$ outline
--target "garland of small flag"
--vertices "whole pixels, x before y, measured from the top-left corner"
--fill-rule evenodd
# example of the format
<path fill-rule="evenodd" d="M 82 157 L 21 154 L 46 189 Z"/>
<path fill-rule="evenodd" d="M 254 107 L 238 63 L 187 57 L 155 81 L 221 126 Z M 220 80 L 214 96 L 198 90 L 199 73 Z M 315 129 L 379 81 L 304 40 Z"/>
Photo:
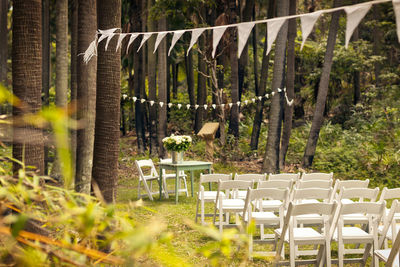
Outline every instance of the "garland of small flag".
<path fill-rule="evenodd" d="M 268 99 L 273 96 L 277 93 L 284 93 L 284 98 L 289 106 L 293 106 L 292 105 L 295 99 L 289 100 L 286 92 L 286 88 L 280 89 L 278 87 L 276 92 L 274 91 L 270 93 L 266 93 L 265 95 L 261 96 L 256 96 L 248 100 L 240 101 L 217 105 L 216 103 L 210 104 L 199 105 L 197 104 L 193 105 L 181 103 L 165 103 L 161 101 L 159 102 L 152 100 L 148 100 L 144 98 L 140 99 L 136 97 L 129 97 L 125 94 L 121 95 L 123 100 L 131 100 L 134 102 L 138 101 L 142 104 L 146 102 L 150 104 L 150 106 L 157 105 L 161 107 L 165 105 L 170 108 L 176 106 L 178 109 L 185 108 L 188 110 L 193 107 L 196 111 L 199 108 L 204 108 L 204 110 L 211 108 L 215 109 L 218 107 L 225 108 L 225 106 L 229 106 L 231 109 L 233 105 L 241 106 L 245 106 L 252 103 L 256 103 L 258 101 L 262 101 L 262 99 Z"/>
<path fill-rule="evenodd" d="M 92 57 L 97 55 L 97 47 L 100 42 L 106 39 L 105 51 L 107 50 L 110 41 L 114 36 L 118 36 L 116 51 L 120 48 L 123 40 L 127 37 L 129 37 L 126 53 L 128 53 L 130 45 L 142 34 L 141 42 L 137 51 L 139 51 L 149 38 L 154 34 L 157 36 L 153 53 L 155 53 L 160 43 L 168 33 L 173 35 L 168 54 L 169 55 L 177 42 L 185 32 L 191 32 L 191 39 L 187 53 L 189 52 L 200 36 L 205 30 L 213 30 L 213 44 L 212 57 L 215 57 L 216 50 L 220 40 L 227 29 L 233 27 L 237 27 L 238 31 L 238 58 L 241 55 L 251 31 L 255 24 L 267 23 L 268 32 L 267 41 L 267 54 L 269 53 L 280 29 L 285 22 L 289 19 L 300 18 L 302 37 L 301 50 L 307 38 L 311 32 L 318 18 L 323 14 L 330 13 L 341 10 L 344 10 L 347 15 L 345 46 L 347 48 L 350 39 L 355 29 L 368 12 L 373 5 L 392 1 L 395 12 L 398 38 L 400 43 L 400 0 L 376 0 L 367 2 L 351 5 L 322 10 L 304 14 L 293 15 L 278 17 L 270 19 L 260 20 L 219 26 L 188 29 L 170 31 L 122 33 L 120 28 L 116 28 L 98 31 L 95 38 L 84 53 L 83 59 L 87 64 Z"/>

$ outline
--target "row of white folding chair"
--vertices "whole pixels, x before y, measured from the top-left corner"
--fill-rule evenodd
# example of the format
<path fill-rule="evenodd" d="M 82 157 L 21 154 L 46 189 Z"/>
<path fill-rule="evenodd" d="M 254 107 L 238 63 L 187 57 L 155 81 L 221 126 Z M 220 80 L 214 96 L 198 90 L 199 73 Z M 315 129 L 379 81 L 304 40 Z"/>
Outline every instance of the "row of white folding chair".
<path fill-rule="evenodd" d="M 396 237 L 393 242 L 392 248 L 390 249 L 379 249 L 374 251 L 374 254 L 381 260 L 385 263 L 385 266 L 392 267 L 399 267 L 400 265 L 400 252 L 399 254 L 400 246 L 400 231 L 399 231 L 396 236 Z"/>
<path fill-rule="evenodd" d="M 305 172 L 301 174 L 299 173 L 289 173 L 271 174 L 271 172 L 268 176 L 268 180 L 291 180 L 296 181 L 301 180 L 305 181 L 314 180 L 332 180 L 333 178 L 333 172 L 329 173 L 319 173 L 321 172 L 315 173 L 305 173 Z"/>

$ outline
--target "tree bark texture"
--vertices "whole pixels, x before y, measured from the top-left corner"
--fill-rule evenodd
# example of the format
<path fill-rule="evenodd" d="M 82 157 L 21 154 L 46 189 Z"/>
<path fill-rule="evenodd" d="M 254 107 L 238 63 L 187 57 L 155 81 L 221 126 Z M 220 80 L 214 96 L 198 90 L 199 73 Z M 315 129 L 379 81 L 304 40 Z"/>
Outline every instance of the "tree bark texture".
<path fill-rule="evenodd" d="M 96 99 L 96 80 L 97 58 L 93 57 L 86 65 L 79 56 L 77 66 L 78 80 L 77 78 L 78 87 L 77 91 L 78 105 L 78 119 L 83 123 L 83 127 L 77 131 L 77 150 L 76 167 L 75 188 L 77 192 L 90 194 L 90 188 L 92 176 L 94 138 Z M 95 36 L 97 29 L 96 0 L 79 0 L 78 13 L 78 54 L 83 53 L 93 40 L 93 36 Z"/>
<path fill-rule="evenodd" d="M 106 202 L 113 203 L 116 199 L 118 175 L 119 139 L 120 133 L 120 78 L 121 58 L 120 56 L 121 50 L 109 49 L 105 52 L 105 41 L 99 44 L 98 52 L 97 75 L 96 113 L 93 170 L 92 172 L 94 180 L 97 184 Z M 100 29 L 121 28 L 121 0 L 98 0 L 97 4 L 98 12 L 98 26 Z M 117 43 L 117 38 L 113 38 L 110 43 L 110 47 L 115 47 Z"/>
<path fill-rule="evenodd" d="M 67 92 L 68 88 L 68 0 L 57 0 L 56 3 L 56 82 L 56 106 L 59 108 L 65 108 L 67 104 L 68 98 Z M 61 175 L 60 160 L 57 154 L 56 155 L 51 173 L 53 177 L 60 179 L 62 174 Z"/>
<path fill-rule="evenodd" d="M 15 0 L 13 3 L 13 25 L 12 48 L 12 77 L 13 93 L 28 106 L 26 109 L 19 109 L 13 106 L 13 115 L 17 121 L 19 116 L 32 112 L 33 113 L 38 112 L 41 108 L 42 76 L 42 5 L 41 0 Z M 42 130 L 30 126 L 14 127 L 13 138 L 13 158 L 24 162 L 26 166 L 35 166 L 37 174 L 44 175 L 44 154 L 43 135 Z M 13 163 L 13 171 L 15 172 L 22 167 L 19 164 Z"/>
<path fill-rule="evenodd" d="M 72 112 L 70 112 L 72 120 L 77 120 L 77 74 L 78 52 L 78 0 L 72 0 L 71 19 L 71 63 L 70 67 L 71 71 L 71 80 L 70 84 L 71 90 L 70 104 L 69 107 Z M 75 174 L 76 156 L 77 132 L 75 129 L 71 129 L 70 134 L 70 138 L 71 142 L 70 147 L 71 155 L 73 172 L 71 173 Z"/>
<path fill-rule="evenodd" d="M 206 82 L 206 78 L 204 75 L 206 72 L 206 64 L 204 61 L 202 53 L 198 53 L 198 62 L 197 95 L 197 103 L 199 106 L 195 112 L 196 112 L 195 121 L 195 133 L 197 133 L 201 130 L 206 112 L 203 107 L 203 106 L 206 102 L 207 94 Z M 198 44 L 199 45 L 201 50 L 204 51 L 205 49 L 204 41 L 204 37 L 200 35 L 199 39 Z"/>
<path fill-rule="evenodd" d="M 316 150 L 320 129 L 323 123 L 324 117 L 323 117 L 329 86 L 330 73 L 333 61 L 334 48 L 336 41 L 337 31 L 338 31 L 340 11 L 332 13 L 332 17 L 330 25 L 325 56 L 323 65 L 322 72 L 319 84 L 317 100 L 316 104 L 311 128 L 309 136 L 305 150 L 302 162 L 302 166 L 305 168 L 311 167 Z M 340 0 L 334 0 L 334 7 L 340 6 L 342 1 Z"/>
<path fill-rule="evenodd" d="M 276 40 L 273 77 L 271 88 L 275 95 L 271 96 L 271 101 L 269 119 L 268 137 L 267 138 L 266 151 L 263 163 L 262 170 L 269 173 L 275 173 L 279 171 L 279 157 L 283 110 L 282 103 L 282 99 L 283 95 L 281 93 L 277 93 L 277 88 L 281 87 L 284 78 L 285 64 L 285 54 L 287 38 L 288 23 L 286 20 L 279 32 Z M 289 9 L 289 0 L 283 0 L 277 2 L 277 17 L 288 15 Z"/>
<path fill-rule="evenodd" d="M 288 31 L 287 56 L 287 67 L 286 88 L 287 96 L 291 101 L 294 97 L 295 69 L 295 39 L 297 34 L 296 29 L 296 19 L 289 20 Z M 293 110 L 293 106 L 289 106 L 286 101 L 283 101 L 284 105 L 284 118 L 282 134 L 281 146 L 280 150 L 279 163 L 280 169 L 284 168 L 286 155 L 288 150 L 289 144 L 292 128 Z M 290 0 L 289 7 L 289 15 L 296 14 L 296 0 Z"/>
<path fill-rule="evenodd" d="M 42 105 L 47 106 L 49 105 L 49 93 L 51 80 L 50 69 L 50 63 L 51 65 L 50 58 L 50 0 L 42 0 L 42 96 L 43 94 L 42 101 Z M 49 160 L 50 162 L 49 153 L 49 146 L 45 144 L 44 149 L 44 166 L 45 170 L 44 171 L 47 176 L 49 173 Z"/>
<path fill-rule="evenodd" d="M 185 68 L 187 81 L 187 85 L 189 98 L 189 102 L 191 106 L 194 106 L 195 105 L 195 101 L 194 82 L 193 61 L 192 51 L 191 51 L 188 52 L 190 53 L 186 56 L 185 54 Z"/>
<path fill-rule="evenodd" d="M 162 140 L 166 135 L 167 127 L 167 70 L 167 48 L 166 37 L 161 42 L 159 46 L 157 51 L 158 59 L 158 77 L 157 81 L 158 85 L 158 97 L 159 101 L 164 103 L 164 105 L 158 107 L 158 127 L 157 131 L 158 135 L 159 155 L 161 158 L 165 156 L 165 149 L 163 145 Z M 158 31 L 162 31 L 167 30 L 167 21 L 165 17 L 158 20 Z"/>
<path fill-rule="evenodd" d="M 8 35 L 7 24 L 8 18 L 7 20 L 8 10 L 8 0 L 4 0 L 0 1 L 0 82 L 7 86 L 7 68 L 8 48 Z"/>

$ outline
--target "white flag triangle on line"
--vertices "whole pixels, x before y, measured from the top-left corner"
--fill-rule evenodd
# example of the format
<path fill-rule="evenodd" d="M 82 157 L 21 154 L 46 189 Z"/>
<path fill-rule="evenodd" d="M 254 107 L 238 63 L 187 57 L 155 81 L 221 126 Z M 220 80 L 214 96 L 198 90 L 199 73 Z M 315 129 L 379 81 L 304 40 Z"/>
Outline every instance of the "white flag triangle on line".
<path fill-rule="evenodd" d="M 129 48 L 130 46 L 133 42 L 139 35 L 138 33 L 135 33 L 131 34 L 127 47 L 126 54 L 128 54 Z"/>
<path fill-rule="evenodd" d="M 394 12 L 395 12 L 396 22 L 397 33 L 398 39 L 399 44 L 400 42 L 400 0 L 394 0 L 392 1 Z"/>
<path fill-rule="evenodd" d="M 238 25 L 238 58 L 240 58 L 242 52 L 247 42 L 249 36 L 255 24 L 254 22 L 250 22 L 246 23 L 242 23 Z"/>
<path fill-rule="evenodd" d="M 118 49 L 121 45 L 123 40 L 127 35 L 128 34 L 121 33 L 119 36 L 117 43 L 116 50 L 117 53 Z"/>
<path fill-rule="evenodd" d="M 143 36 L 141 43 L 137 51 L 138 52 L 139 52 L 141 48 L 147 40 L 151 37 L 152 33 L 144 33 Z"/>
<path fill-rule="evenodd" d="M 103 40 L 107 38 L 112 34 L 114 35 L 113 33 L 120 28 L 111 28 L 113 29 L 102 30 L 98 30 L 98 31 L 101 35 L 98 40 L 98 44 L 99 43 Z"/>
<path fill-rule="evenodd" d="M 116 34 L 116 33 L 112 33 L 108 36 L 105 47 L 105 51 L 107 51 L 110 40 L 111 42 L 112 36 L 113 38 Z"/>
<path fill-rule="evenodd" d="M 168 32 L 162 32 L 158 33 L 155 44 L 153 53 L 155 53 L 159 45 L 165 36 Z"/>
<path fill-rule="evenodd" d="M 175 31 L 172 39 L 170 48 L 168 53 L 168 57 L 169 56 L 172 50 L 176 43 L 185 32 L 185 30 L 178 30 L 180 31 Z"/>
<path fill-rule="evenodd" d="M 194 29 L 192 30 L 192 34 L 190 43 L 189 47 L 187 51 L 187 56 L 189 53 L 189 52 L 193 46 L 197 41 L 199 37 L 205 30 L 205 28 L 200 28 L 198 29 Z"/>
<path fill-rule="evenodd" d="M 300 17 L 301 26 L 302 36 L 302 41 L 300 50 L 302 50 L 306 40 L 312 31 L 313 28 L 317 20 L 323 12 L 321 11 L 317 11 Z"/>
<path fill-rule="evenodd" d="M 344 9 L 347 15 L 346 30 L 345 44 L 345 48 L 347 49 L 351 37 L 355 29 L 359 24 L 360 22 L 365 16 L 371 7 L 373 5 L 369 4 L 365 4 L 367 5 L 352 6 L 346 7 Z"/>
<path fill-rule="evenodd" d="M 223 27 L 214 28 L 213 31 L 213 45 L 212 58 L 216 57 L 215 56 L 216 50 L 219 43 L 224 33 L 227 28 L 227 26 L 223 26 Z"/>
<path fill-rule="evenodd" d="M 268 55 L 276 38 L 279 31 L 283 24 L 286 20 L 286 18 L 282 18 L 271 21 L 268 21 L 267 24 L 267 30 L 268 28 L 267 37 L 267 52 L 266 54 Z"/>

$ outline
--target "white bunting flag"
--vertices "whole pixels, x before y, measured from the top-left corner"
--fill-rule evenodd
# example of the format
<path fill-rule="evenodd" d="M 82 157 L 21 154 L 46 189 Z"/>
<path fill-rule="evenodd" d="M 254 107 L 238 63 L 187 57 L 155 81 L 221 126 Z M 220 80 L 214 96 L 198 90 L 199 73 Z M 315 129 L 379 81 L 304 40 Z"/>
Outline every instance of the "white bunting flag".
<path fill-rule="evenodd" d="M 255 103 L 256 101 L 256 99 L 254 98 L 252 98 L 252 102 Z"/>
<path fill-rule="evenodd" d="M 159 45 L 168 32 L 161 32 L 159 33 L 158 33 L 155 43 L 153 54 L 155 53 Z"/>
<path fill-rule="evenodd" d="M 116 49 L 116 53 L 117 52 L 122 43 L 123 39 L 127 36 L 127 34 L 121 33 L 119 36 L 117 43 Z"/>
<path fill-rule="evenodd" d="M 109 38 L 110 35 L 114 36 L 114 32 L 120 28 L 111 28 L 113 29 L 102 30 L 98 30 L 98 31 L 101 35 L 98 40 L 98 44 L 99 43 L 103 40 L 107 38 Z"/>
<path fill-rule="evenodd" d="M 173 103 L 168 103 L 168 107 L 171 108 L 173 105 Z"/>
<path fill-rule="evenodd" d="M 213 109 L 216 109 L 216 104 L 212 104 Z"/>
<path fill-rule="evenodd" d="M 260 96 L 258 98 L 260 102 L 262 100 L 262 96 Z"/>
<path fill-rule="evenodd" d="M 236 103 L 238 107 L 240 106 L 241 102 L 239 101 L 236 102 Z"/>
<path fill-rule="evenodd" d="M 221 26 L 223 27 L 218 27 L 213 29 L 213 45 L 212 58 L 216 57 L 215 56 L 216 50 L 219 43 L 224 33 L 227 28 L 226 26 Z"/>
<path fill-rule="evenodd" d="M 187 104 L 186 106 L 189 111 L 190 108 L 190 104 Z"/>
<path fill-rule="evenodd" d="M 370 4 L 365 4 L 367 5 L 362 5 L 345 7 L 344 9 L 347 15 L 346 30 L 345 44 L 345 48 L 347 49 L 351 37 L 355 29 L 368 12 L 372 5 Z"/>
<path fill-rule="evenodd" d="M 274 96 L 275 94 L 275 92 L 272 92 L 271 95 Z"/>
<path fill-rule="evenodd" d="M 286 92 L 286 86 L 284 89 L 284 92 Z"/>
<path fill-rule="evenodd" d="M 183 104 L 177 104 L 178 109 L 181 109 L 182 105 Z"/>
<path fill-rule="evenodd" d="M 172 50 L 176 43 L 184 33 L 186 31 L 184 30 L 178 30 L 180 31 L 175 31 L 172 39 L 170 48 L 168 53 L 168 57 L 169 56 Z"/>
<path fill-rule="evenodd" d="M 133 42 L 139 35 L 140 34 L 134 33 L 132 34 L 131 35 L 127 46 L 126 53 L 127 55 L 128 53 L 128 51 L 130 46 Z"/>
<path fill-rule="evenodd" d="M 292 105 L 294 101 L 294 100 L 293 98 L 290 102 L 289 100 L 286 94 L 285 93 L 285 97 L 288 105 L 291 106 L 292 106 Z"/>
<path fill-rule="evenodd" d="M 127 94 L 123 94 L 122 97 L 124 101 L 127 97 Z"/>
<path fill-rule="evenodd" d="M 230 108 L 232 107 L 233 103 L 230 103 L 228 104 Z"/>
<path fill-rule="evenodd" d="M 238 25 L 238 58 L 240 58 L 242 52 L 247 42 L 247 40 L 255 24 L 254 22 L 250 22 L 246 23 L 242 23 Z"/>
<path fill-rule="evenodd" d="M 141 99 L 141 103 L 144 103 L 146 100 L 147 99 Z"/>
<path fill-rule="evenodd" d="M 165 102 L 159 102 L 160 107 L 163 107 L 164 103 Z"/>
<path fill-rule="evenodd" d="M 189 47 L 187 51 L 187 56 L 189 53 L 189 52 L 193 46 L 197 41 L 199 37 L 205 30 L 205 28 L 200 28 L 198 29 L 194 29 L 192 30 L 192 34 L 190 43 Z"/>
<path fill-rule="evenodd" d="M 246 100 L 244 102 L 246 106 L 248 104 L 248 100 Z"/>
<path fill-rule="evenodd" d="M 264 96 L 268 99 L 269 98 L 269 94 L 267 94 Z"/>
<path fill-rule="evenodd" d="M 137 99 L 137 97 L 132 97 L 132 99 L 135 103 Z"/>
<path fill-rule="evenodd" d="M 276 38 L 279 31 L 283 24 L 286 20 L 285 18 L 281 18 L 279 19 L 278 19 L 270 21 L 267 22 L 267 30 L 268 28 L 267 37 L 267 52 L 266 54 L 268 55 Z"/>
<path fill-rule="evenodd" d="M 154 105 L 154 101 L 150 101 L 150 105 L 153 106 Z"/>
<path fill-rule="evenodd" d="M 203 105 L 205 110 L 207 110 L 208 106 L 206 103 L 205 105 Z"/>
<path fill-rule="evenodd" d="M 395 12 L 396 22 L 397 33 L 398 39 L 399 44 L 400 42 L 400 0 L 394 0 L 392 1 L 394 12 Z"/>
<path fill-rule="evenodd" d="M 196 111 L 198 109 L 199 105 L 197 103 L 195 106 Z"/>
<path fill-rule="evenodd" d="M 300 17 L 301 25 L 302 37 L 302 41 L 300 50 L 302 50 L 306 40 L 312 31 L 313 28 L 317 20 L 323 12 L 321 11 L 317 11 L 302 16 Z"/>
<path fill-rule="evenodd" d="M 224 108 L 225 106 L 225 104 L 221 104 L 221 108 Z"/>
<path fill-rule="evenodd" d="M 96 38 L 95 40 L 91 42 L 89 46 L 85 52 L 83 56 L 83 59 L 86 65 L 90 61 L 93 56 L 97 55 L 97 47 L 96 40 L 97 42 Z"/>
<path fill-rule="evenodd" d="M 139 51 L 146 41 L 151 37 L 152 33 L 144 33 L 143 36 L 141 43 L 137 51 L 138 53 Z"/>
<path fill-rule="evenodd" d="M 105 51 L 107 51 L 109 43 L 114 35 L 116 34 L 114 33 L 112 33 L 108 36 L 105 47 Z"/>

